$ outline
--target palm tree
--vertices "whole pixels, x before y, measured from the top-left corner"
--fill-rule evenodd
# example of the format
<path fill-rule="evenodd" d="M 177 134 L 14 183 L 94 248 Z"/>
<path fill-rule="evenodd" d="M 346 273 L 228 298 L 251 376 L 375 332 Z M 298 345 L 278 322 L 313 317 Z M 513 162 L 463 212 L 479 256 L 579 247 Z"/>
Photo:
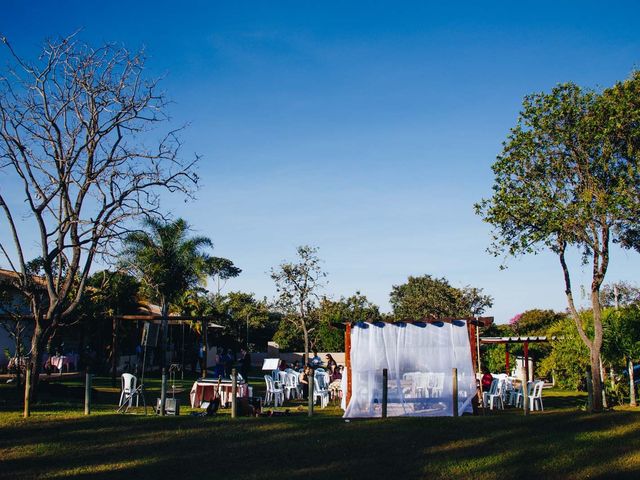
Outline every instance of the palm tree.
<path fill-rule="evenodd" d="M 161 310 L 161 349 L 160 368 L 164 367 L 167 343 L 169 307 L 186 291 L 204 282 L 208 271 L 209 257 L 202 249 L 213 246 L 209 238 L 201 236 L 189 237 L 189 225 L 184 219 L 178 219 L 172 222 L 164 222 L 150 218 L 145 221 L 146 231 L 140 231 L 129 234 L 125 240 L 125 249 L 123 253 L 123 261 L 141 281 L 142 287 L 152 300 L 158 302 Z"/>

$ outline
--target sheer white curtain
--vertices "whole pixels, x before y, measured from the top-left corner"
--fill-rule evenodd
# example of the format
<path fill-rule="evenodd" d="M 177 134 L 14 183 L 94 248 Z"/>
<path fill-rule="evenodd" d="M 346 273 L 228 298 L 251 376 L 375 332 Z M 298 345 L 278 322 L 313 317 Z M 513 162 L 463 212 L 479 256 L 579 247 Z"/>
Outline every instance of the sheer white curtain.
<path fill-rule="evenodd" d="M 387 411 L 389 416 L 453 416 L 452 399 L 452 368 L 458 368 L 459 413 L 472 412 L 471 401 L 476 391 L 466 321 L 461 320 L 448 323 L 416 324 L 402 323 L 358 323 L 351 327 L 351 401 L 346 407 L 344 418 L 371 417 L 381 417 L 382 387 L 382 372 L 385 367 L 388 371 L 388 394 Z"/>

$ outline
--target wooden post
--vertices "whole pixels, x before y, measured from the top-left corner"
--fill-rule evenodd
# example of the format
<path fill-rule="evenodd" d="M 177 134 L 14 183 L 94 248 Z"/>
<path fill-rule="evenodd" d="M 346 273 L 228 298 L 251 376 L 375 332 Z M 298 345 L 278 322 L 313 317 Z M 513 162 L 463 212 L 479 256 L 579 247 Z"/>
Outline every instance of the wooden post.
<path fill-rule="evenodd" d="M 163 367 L 162 370 L 161 390 L 160 407 L 160 415 L 163 416 L 165 415 L 166 393 L 166 368 Z"/>
<path fill-rule="evenodd" d="M 89 371 L 89 369 L 87 366 L 85 374 L 85 394 L 84 411 L 84 415 L 90 415 L 91 411 L 91 390 L 92 376 Z"/>
<path fill-rule="evenodd" d="M 528 349 L 529 345 L 527 340 L 524 343 L 524 365 L 525 379 L 527 383 L 529 380 L 529 353 Z"/>
<path fill-rule="evenodd" d="M 388 369 L 384 368 L 382 374 L 382 399 L 381 412 L 382 418 L 387 418 L 387 414 L 388 392 Z"/>
<path fill-rule="evenodd" d="M 203 318 L 202 325 L 202 331 L 203 351 L 203 356 L 202 375 L 202 379 L 206 378 L 207 374 L 208 347 L 208 320 Z"/>
<path fill-rule="evenodd" d="M 31 382 L 31 377 L 32 371 L 31 373 L 32 366 L 30 361 L 25 365 L 27 366 L 25 374 L 25 379 L 24 402 L 24 406 L 23 417 L 26 418 L 30 416 L 30 404 Z M 17 368 L 20 369 L 20 358 L 18 358 L 18 363 Z"/>
<path fill-rule="evenodd" d="M 111 374 L 112 378 L 112 387 L 114 388 L 116 387 L 117 365 L 117 341 L 118 321 L 116 316 L 114 314 L 112 321 L 112 370 Z"/>
<path fill-rule="evenodd" d="M 453 417 L 459 417 L 458 404 L 458 375 L 457 368 L 452 368 L 452 397 Z"/>
<path fill-rule="evenodd" d="M 510 373 L 510 354 L 508 348 L 509 344 L 507 343 L 505 343 L 505 368 L 506 372 L 505 372 L 509 377 Z"/>
<path fill-rule="evenodd" d="M 345 366 L 347 378 L 346 405 L 348 406 L 350 402 L 352 393 L 352 376 L 350 355 L 351 349 L 351 324 L 347 324 L 345 334 Z"/>
<path fill-rule="evenodd" d="M 524 416 L 528 416 L 529 412 L 529 408 L 528 401 L 529 403 L 528 388 L 528 376 L 526 370 L 523 375 L 524 378 L 522 382 L 523 394 L 523 410 Z"/>
<path fill-rule="evenodd" d="M 308 416 L 311 417 L 313 416 L 314 402 L 314 383 L 315 379 L 314 378 L 315 374 L 312 370 L 312 374 L 308 376 Z"/>
<path fill-rule="evenodd" d="M 237 372 L 234 367 L 231 374 L 232 378 L 232 386 L 231 409 L 231 417 L 236 419 L 237 401 Z"/>

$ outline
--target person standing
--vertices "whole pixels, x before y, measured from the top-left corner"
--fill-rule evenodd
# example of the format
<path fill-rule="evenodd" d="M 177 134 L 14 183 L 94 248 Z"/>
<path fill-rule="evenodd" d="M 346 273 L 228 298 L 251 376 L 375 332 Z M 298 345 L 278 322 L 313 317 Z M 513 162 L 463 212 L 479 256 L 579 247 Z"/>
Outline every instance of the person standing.
<path fill-rule="evenodd" d="M 318 351 L 315 349 L 312 350 L 313 356 L 310 361 L 310 364 L 313 369 L 317 368 L 322 366 L 322 361 L 320 357 L 318 355 Z"/>
<path fill-rule="evenodd" d="M 240 369 L 240 373 L 245 382 L 248 383 L 248 378 L 249 372 L 251 365 L 251 358 L 250 354 L 245 348 L 241 349 Z"/>

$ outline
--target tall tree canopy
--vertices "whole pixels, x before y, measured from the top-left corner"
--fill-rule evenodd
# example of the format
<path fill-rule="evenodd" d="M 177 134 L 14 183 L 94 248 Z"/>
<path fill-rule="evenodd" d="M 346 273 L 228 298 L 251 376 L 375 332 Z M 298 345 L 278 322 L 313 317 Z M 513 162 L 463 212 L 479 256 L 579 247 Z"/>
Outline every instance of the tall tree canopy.
<path fill-rule="evenodd" d="M 337 300 L 332 300 L 325 297 L 322 298 L 318 309 L 319 325 L 315 337 L 315 347 L 321 350 L 339 352 L 344 350 L 344 329 L 339 327 L 337 324 L 346 323 L 352 323 L 361 321 L 368 322 L 375 322 L 382 319 L 378 306 L 369 301 L 366 296 L 357 291 L 354 295 L 347 297 L 342 297 Z"/>
<path fill-rule="evenodd" d="M 603 335 L 600 298 L 600 289 L 608 269 L 611 241 L 636 248 L 634 237 L 640 226 L 640 167 L 638 155 L 640 142 L 640 74 L 635 73 L 630 79 L 602 92 L 585 91 L 573 83 L 558 85 L 549 92 L 526 96 L 517 123 L 506 140 L 503 151 L 493 166 L 495 177 L 492 197 L 476 204 L 476 212 L 494 227 L 491 251 L 495 254 L 519 255 L 547 249 L 557 254 L 563 275 L 568 306 L 580 337 L 589 350 L 594 390 L 593 408 L 597 411 L 602 409 L 601 385 L 599 367 Z M 583 327 L 574 301 L 568 257 L 573 248 L 580 253 L 583 263 L 591 263 L 592 279 L 590 290 L 593 313 L 593 334 L 589 335 Z"/>
<path fill-rule="evenodd" d="M 3 216 L 0 252 L 9 267 L 18 274 L 16 285 L 29 301 L 35 324 L 31 345 L 32 382 L 25 390 L 25 400 L 37 385 L 43 347 L 57 328 L 68 322 L 82 297 L 95 256 L 112 252 L 114 245 L 129 230 L 131 220 L 141 215 L 159 213 L 160 192 L 167 191 L 191 195 L 198 179 L 193 169 L 197 159 L 185 160 L 179 155 L 180 143 L 175 131 L 160 135 L 152 129 L 165 120 L 166 99 L 157 89 L 157 82 L 144 77 L 145 56 L 111 45 L 92 48 L 71 37 L 46 42 L 40 55 L 33 61 L 19 56 L 5 38 L 1 38 L 13 63 L 0 76 L 0 170 L 4 176 L 0 191 L 0 210 Z M 42 261 L 42 276 L 46 289 L 46 301 L 38 302 L 38 287 L 28 268 L 29 247 L 36 233 L 38 256 Z M 20 186 L 10 196 L 8 185 Z M 25 416 L 29 414 L 29 402 L 25 401 Z"/>
<path fill-rule="evenodd" d="M 189 237 L 189 225 L 182 219 L 166 222 L 151 218 L 144 221 L 148 231 L 131 232 L 125 239 L 125 249 L 122 255 L 123 265 L 131 270 L 132 274 L 139 278 L 143 289 L 152 301 L 158 302 L 162 314 L 161 349 L 160 363 L 164 367 L 167 342 L 169 305 L 177 302 L 186 291 L 205 281 L 208 270 L 209 257 L 203 250 L 208 247 L 213 247 L 210 238 L 199 236 Z"/>
<path fill-rule="evenodd" d="M 275 282 L 278 294 L 276 305 L 283 314 L 283 320 L 291 323 L 302 332 L 306 362 L 309 357 L 309 335 L 317 328 L 318 316 L 313 314 L 318 302 L 318 292 L 326 283 L 325 279 L 327 275 L 321 268 L 321 261 L 317 254 L 319 248 L 310 246 L 301 246 L 297 248 L 297 259 L 293 262 L 283 262 L 277 267 L 271 269 L 271 277 Z"/>
<path fill-rule="evenodd" d="M 435 278 L 429 275 L 425 275 L 418 277 L 410 276 L 405 284 L 393 286 L 390 295 L 390 301 L 396 320 L 418 320 L 429 317 L 465 317 L 471 315 L 471 306 L 470 297 L 465 298 L 463 291 L 451 286 L 445 278 Z"/>

